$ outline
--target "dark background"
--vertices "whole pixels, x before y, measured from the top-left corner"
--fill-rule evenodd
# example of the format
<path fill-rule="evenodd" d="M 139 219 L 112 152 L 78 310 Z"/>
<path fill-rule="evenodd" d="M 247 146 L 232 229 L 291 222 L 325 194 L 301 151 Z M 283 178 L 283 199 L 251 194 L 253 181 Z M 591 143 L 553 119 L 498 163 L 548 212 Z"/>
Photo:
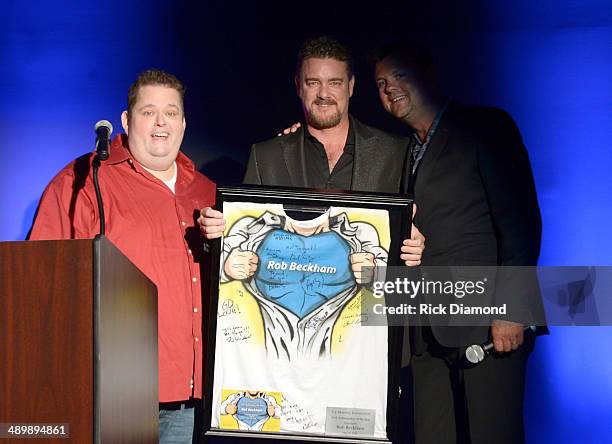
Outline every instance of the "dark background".
<path fill-rule="evenodd" d="M 357 82 L 350 110 L 364 122 L 395 131 L 406 131 L 382 112 L 364 55 L 379 43 L 395 38 L 414 39 L 430 44 L 439 66 L 440 76 L 450 95 L 461 101 L 502 107 L 511 113 L 521 129 L 532 162 L 544 223 L 542 265 L 612 265 L 611 149 L 612 129 L 612 7 L 609 0 L 570 0 L 350 2 L 259 2 L 253 1 L 133 2 L 112 0 L 97 3 L 61 0 L 53 2 L 2 1 L 3 25 L 0 35 L 0 128 L 3 137 L 0 146 L 0 240 L 24 239 L 40 196 L 51 177 L 70 160 L 94 147 L 93 123 L 104 118 L 112 122 L 120 133 L 120 113 L 126 106 L 127 89 L 139 71 L 155 66 L 173 72 L 187 84 L 186 108 L 188 125 L 183 149 L 203 171 L 222 184 L 240 180 L 251 144 L 269 138 L 302 116 L 292 80 L 296 53 L 303 39 L 321 34 L 332 34 L 349 44 L 357 59 Z M 612 359 L 606 351 L 612 339 L 611 327 L 558 328 L 548 337 L 540 339 L 530 362 L 525 415 L 529 442 L 605 442 L 611 433 Z"/>

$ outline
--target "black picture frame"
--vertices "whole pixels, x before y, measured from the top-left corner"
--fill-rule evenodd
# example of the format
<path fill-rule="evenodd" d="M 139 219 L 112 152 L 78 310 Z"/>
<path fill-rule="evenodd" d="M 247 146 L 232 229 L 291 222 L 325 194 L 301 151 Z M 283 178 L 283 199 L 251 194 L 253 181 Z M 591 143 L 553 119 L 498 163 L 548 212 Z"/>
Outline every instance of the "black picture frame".
<path fill-rule="evenodd" d="M 227 439 L 249 442 L 253 439 L 273 439 L 281 441 L 356 443 L 397 443 L 399 421 L 400 373 L 403 339 L 403 327 L 388 327 L 388 376 L 386 422 L 387 439 L 318 434 L 232 430 L 211 427 L 215 361 L 215 353 L 220 277 L 219 273 L 222 248 L 220 238 L 210 242 L 209 275 L 210 290 L 207 307 L 208 321 L 205 331 L 207 339 L 204 387 L 204 435 L 207 442 L 215 442 L 217 437 L 225 437 L 220 442 L 228 442 Z M 388 258 L 388 266 L 401 265 L 400 252 L 402 241 L 410 236 L 413 202 L 410 196 L 400 194 L 372 193 L 265 186 L 261 185 L 244 185 L 242 186 L 222 186 L 217 189 L 217 209 L 222 210 L 224 202 L 244 202 L 258 204 L 282 204 L 285 210 L 303 212 L 322 213 L 331 206 L 368 209 L 379 209 L 388 211 L 391 239 Z"/>

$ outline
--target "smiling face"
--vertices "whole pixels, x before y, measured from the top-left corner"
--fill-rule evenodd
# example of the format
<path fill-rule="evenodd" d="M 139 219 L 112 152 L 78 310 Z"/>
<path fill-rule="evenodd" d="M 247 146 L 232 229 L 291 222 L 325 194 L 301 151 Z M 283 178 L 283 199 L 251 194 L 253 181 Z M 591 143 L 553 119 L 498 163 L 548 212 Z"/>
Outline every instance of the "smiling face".
<path fill-rule="evenodd" d="M 383 106 L 387 111 L 395 117 L 401 120 L 408 121 L 413 117 L 420 101 L 419 86 L 414 71 L 391 57 L 386 57 L 376 63 L 375 76 L 380 99 Z"/>
<path fill-rule="evenodd" d="M 184 116 L 182 100 L 179 93 L 176 89 L 161 85 L 144 85 L 139 88 L 136 101 L 130 112 L 124 111 L 122 115 L 122 125 L 128 137 L 128 142 L 130 151 L 136 160 L 146 169 L 156 176 L 162 175 L 172 169 L 183 139 L 186 123 Z"/>
<path fill-rule="evenodd" d="M 353 94 L 354 77 L 349 78 L 348 74 L 347 63 L 331 58 L 308 58 L 303 61 L 299 76 L 295 78 L 298 94 L 301 100 L 304 113 L 307 123 L 316 129 L 324 129 L 333 128 L 348 119 L 348 111 L 349 99 Z"/>

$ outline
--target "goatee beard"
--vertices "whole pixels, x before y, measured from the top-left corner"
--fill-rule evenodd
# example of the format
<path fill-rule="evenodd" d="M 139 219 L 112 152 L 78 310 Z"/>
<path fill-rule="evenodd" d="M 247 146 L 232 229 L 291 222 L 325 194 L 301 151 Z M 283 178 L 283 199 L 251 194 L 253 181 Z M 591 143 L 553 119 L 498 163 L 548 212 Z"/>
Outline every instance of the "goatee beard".
<path fill-rule="evenodd" d="M 306 117 L 307 123 L 314 128 L 320 130 L 331 128 L 338 126 L 342 119 L 342 115 L 340 111 L 338 111 L 335 114 L 327 117 L 323 117 L 319 116 L 314 113 L 310 112 Z"/>

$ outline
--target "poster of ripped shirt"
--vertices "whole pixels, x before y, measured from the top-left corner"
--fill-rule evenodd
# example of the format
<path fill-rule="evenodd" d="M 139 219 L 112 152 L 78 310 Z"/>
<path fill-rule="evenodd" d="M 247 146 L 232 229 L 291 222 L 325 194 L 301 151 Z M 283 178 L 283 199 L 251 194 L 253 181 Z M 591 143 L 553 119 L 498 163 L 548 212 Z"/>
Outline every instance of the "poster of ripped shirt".
<path fill-rule="evenodd" d="M 388 375 L 387 329 L 383 327 L 365 327 L 360 324 L 361 304 L 373 296 L 363 285 L 372 279 L 373 266 L 386 266 L 390 241 L 389 216 L 387 210 L 333 207 L 309 220 L 296 220 L 288 215 L 281 204 L 260 204 L 237 202 L 224 202 L 223 211 L 227 224 L 222 243 L 214 373 L 211 426 L 222 429 L 352 436 L 386 439 Z"/>

